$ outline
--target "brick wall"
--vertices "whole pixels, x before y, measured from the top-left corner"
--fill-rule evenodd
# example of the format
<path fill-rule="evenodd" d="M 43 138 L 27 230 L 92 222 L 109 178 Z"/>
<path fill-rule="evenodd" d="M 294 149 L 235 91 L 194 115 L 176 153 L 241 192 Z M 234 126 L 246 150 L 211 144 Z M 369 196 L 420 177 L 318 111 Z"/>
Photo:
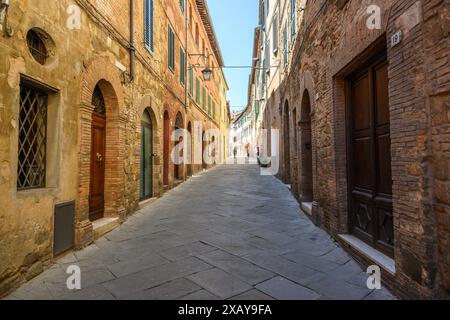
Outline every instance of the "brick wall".
<path fill-rule="evenodd" d="M 450 68 L 450 48 L 449 44 L 450 5 L 449 1 L 427 1 L 424 5 L 424 63 L 426 67 L 424 91 L 427 97 L 426 106 L 430 113 L 430 128 L 429 132 L 430 156 L 430 163 L 433 180 L 433 203 L 434 218 L 437 227 L 435 231 L 434 225 L 429 226 L 436 233 L 437 251 L 437 267 L 438 271 L 437 282 L 439 292 L 443 297 L 450 292 L 450 80 L 449 74 Z"/>
<path fill-rule="evenodd" d="M 448 1 L 416 1 L 412 0 L 390 1 L 309 1 L 306 5 L 303 22 L 294 51 L 291 71 L 278 89 L 281 94 L 281 101 L 289 101 L 290 111 L 297 110 L 297 118 L 301 109 L 302 96 L 306 89 L 310 94 L 312 106 L 313 168 L 314 201 L 317 205 L 317 219 L 323 228 L 335 236 L 348 231 L 347 161 L 346 105 L 345 78 L 368 58 L 378 45 L 387 47 L 389 66 L 389 87 L 392 161 L 396 275 L 390 278 L 390 286 L 400 296 L 413 298 L 448 297 L 449 207 L 449 137 L 448 36 Z M 381 10 L 381 30 L 371 30 L 366 26 L 368 5 L 377 4 Z M 292 170 L 291 180 L 302 185 L 302 163 L 295 158 L 291 148 L 291 167 L 299 166 L 298 173 Z M 403 35 L 401 43 L 393 48 L 390 44 L 391 36 L 400 29 Z M 277 113 L 278 105 L 271 105 L 269 114 Z"/>

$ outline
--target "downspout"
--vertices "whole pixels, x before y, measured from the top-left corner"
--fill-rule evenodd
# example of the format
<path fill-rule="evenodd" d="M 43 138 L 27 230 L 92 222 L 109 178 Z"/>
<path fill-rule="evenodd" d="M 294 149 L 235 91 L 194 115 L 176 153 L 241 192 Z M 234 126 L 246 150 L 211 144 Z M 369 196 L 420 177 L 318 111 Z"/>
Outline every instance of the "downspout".
<path fill-rule="evenodd" d="M 135 57 L 134 36 L 134 1 L 130 0 L 130 42 L 129 46 L 130 58 L 130 81 L 133 81 L 135 77 Z"/>
<path fill-rule="evenodd" d="M 189 5 L 186 0 L 185 5 L 185 60 L 184 58 L 185 66 L 184 65 L 185 73 L 185 80 L 184 78 L 185 86 L 185 109 L 187 112 L 188 104 L 188 92 L 189 72 L 188 68 L 189 54 L 189 49 L 188 47 L 189 43 L 189 39 L 188 35 L 189 31 L 188 20 L 188 15 L 190 14 L 189 9 Z"/>

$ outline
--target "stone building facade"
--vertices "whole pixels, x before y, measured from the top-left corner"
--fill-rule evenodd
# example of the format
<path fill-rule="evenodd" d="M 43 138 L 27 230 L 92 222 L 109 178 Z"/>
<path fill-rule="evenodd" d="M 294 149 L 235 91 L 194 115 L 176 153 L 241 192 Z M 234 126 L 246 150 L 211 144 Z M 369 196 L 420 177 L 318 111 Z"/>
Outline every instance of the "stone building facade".
<path fill-rule="evenodd" d="M 0 71 L 0 296 L 5 295 L 21 283 L 34 277 L 51 264 L 54 258 L 70 250 L 84 247 L 125 220 L 127 216 L 206 166 L 202 163 L 174 165 L 170 156 L 176 143 L 170 136 L 175 128 L 198 129 L 199 136 L 191 135 L 205 147 L 201 134 L 209 129 L 225 130 L 229 123 L 229 112 L 226 100 L 227 84 L 222 70 L 223 62 L 205 0 L 129 0 L 26 1 L 15 0 L 6 8 L 2 7 L 0 47 L 1 56 Z M 202 69 L 214 70 L 211 81 L 203 81 Z M 196 92 L 205 93 L 202 100 Z"/>
<path fill-rule="evenodd" d="M 279 87 L 269 94 L 269 101 L 273 100 L 264 113 L 266 127 L 280 130 L 281 179 L 292 185 L 292 191 L 315 222 L 327 231 L 365 267 L 376 264 L 381 267 L 383 283 L 399 296 L 407 298 L 449 298 L 450 252 L 449 232 L 450 202 L 449 110 L 450 106 L 449 55 L 449 2 L 442 0 L 377 0 L 373 1 L 339 0 L 334 1 L 312 0 L 304 3 L 296 12 L 299 23 L 295 44 L 287 52 L 292 56 Z M 282 33 L 278 47 L 283 48 Z"/>

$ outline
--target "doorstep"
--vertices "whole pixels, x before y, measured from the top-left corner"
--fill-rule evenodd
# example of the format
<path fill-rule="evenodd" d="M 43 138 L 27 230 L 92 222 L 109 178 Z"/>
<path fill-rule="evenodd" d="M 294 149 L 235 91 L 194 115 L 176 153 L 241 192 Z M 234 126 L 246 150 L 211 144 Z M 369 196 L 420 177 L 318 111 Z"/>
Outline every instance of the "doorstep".
<path fill-rule="evenodd" d="M 356 237 L 352 235 L 348 234 L 342 234 L 338 235 L 339 239 L 363 256 L 367 259 L 374 262 L 380 267 L 388 272 L 394 277 L 396 270 L 395 266 L 395 262 L 392 258 L 375 249 Z"/>
<path fill-rule="evenodd" d="M 93 222 L 92 223 L 93 227 L 93 231 L 94 241 L 99 239 L 101 237 L 108 233 L 120 225 L 120 220 L 117 216 L 113 218 L 105 218 L 99 219 Z"/>
<path fill-rule="evenodd" d="M 312 202 L 302 202 L 301 205 L 301 209 L 310 216 L 312 216 L 312 212 L 313 204 Z"/>
<path fill-rule="evenodd" d="M 157 197 L 153 197 L 148 199 L 147 199 L 140 202 L 139 201 L 138 207 L 139 205 L 139 210 L 140 210 L 152 204 L 157 200 L 159 199 Z"/>

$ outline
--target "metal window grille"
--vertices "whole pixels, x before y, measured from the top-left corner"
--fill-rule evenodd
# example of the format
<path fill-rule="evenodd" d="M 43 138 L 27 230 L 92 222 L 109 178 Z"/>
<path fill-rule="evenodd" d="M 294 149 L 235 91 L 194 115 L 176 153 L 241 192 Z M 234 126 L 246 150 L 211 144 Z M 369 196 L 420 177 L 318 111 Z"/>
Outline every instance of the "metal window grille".
<path fill-rule="evenodd" d="M 106 111 L 106 108 L 104 98 L 101 90 L 97 84 L 96 86 L 93 93 L 92 100 L 92 104 L 94 107 L 94 112 L 98 113 L 99 114 L 105 115 Z"/>
<path fill-rule="evenodd" d="M 47 114 L 48 96 L 46 92 L 29 85 L 21 84 L 20 91 L 19 131 L 18 164 L 18 173 L 17 186 L 19 190 L 38 188 L 45 188 L 46 164 L 46 146 L 47 124 Z"/>
<path fill-rule="evenodd" d="M 27 42 L 30 52 L 37 62 L 38 62 L 43 65 L 46 63 L 47 57 L 47 50 L 43 41 L 36 31 L 30 30 L 27 35 Z"/>

